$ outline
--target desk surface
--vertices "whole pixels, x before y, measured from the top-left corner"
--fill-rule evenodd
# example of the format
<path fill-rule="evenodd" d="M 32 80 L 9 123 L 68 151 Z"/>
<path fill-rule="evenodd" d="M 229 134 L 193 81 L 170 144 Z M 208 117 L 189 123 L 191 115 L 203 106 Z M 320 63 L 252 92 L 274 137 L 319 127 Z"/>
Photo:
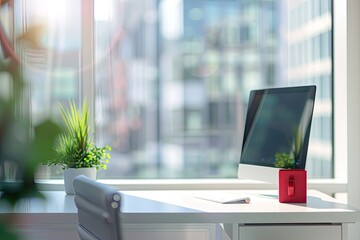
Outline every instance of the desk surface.
<path fill-rule="evenodd" d="M 301 204 L 289 204 L 279 203 L 277 196 L 277 191 L 266 191 L 214 190 L 219 194 L 230 192 L 249 196 L 252 201 L 248 204 L 221 204 L 196 198 L 196 196 L 210 192 L 210 190 L 202 191 L 185 191 L 122 191 L 122 219 L 123 223 L 251 223 L 343 223 L 360 222 L 360 212 L 352 207 L 338 202 L 334 199 L 317 191 L 308 191 L 308 196 L 307 203 Z M 63 191 L 49 191 L 44 193 L 46 200 L 32 199 L 24 200 L 18 204 L 15 208 L 10 208 L 2 203 L 0 210 L 1 215 L 21 216 L 19 219 L 25 223 L 29 221 L 55 223 L 61 221 L 65 221 L 68 223 L 76 223 L 76 218 L 77 210 L 74 203 L 74 196 L 70 195 L 66 195 Z"/>

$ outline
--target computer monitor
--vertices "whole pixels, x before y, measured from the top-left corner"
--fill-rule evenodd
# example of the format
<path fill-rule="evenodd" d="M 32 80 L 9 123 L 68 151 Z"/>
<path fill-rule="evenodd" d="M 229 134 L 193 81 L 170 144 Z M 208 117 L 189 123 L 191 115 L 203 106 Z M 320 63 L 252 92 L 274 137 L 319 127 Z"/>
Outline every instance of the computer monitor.
<path fill-rule="evenodd" d="M 309 138 L 312 118 L 315 98 L 316 86 L 310 86 L 275 88 L 264 89 L 251 91 L 249 99 L 245 124 L 241 154 L 238 169 L 238 178 L 258 180 L 273 183 L 278 182 L 278 168 L 275 159 L 279 158 L 280 154 L 284 154 L 294 160 L 293 168 L 300 169 L 305 169 Z"/>

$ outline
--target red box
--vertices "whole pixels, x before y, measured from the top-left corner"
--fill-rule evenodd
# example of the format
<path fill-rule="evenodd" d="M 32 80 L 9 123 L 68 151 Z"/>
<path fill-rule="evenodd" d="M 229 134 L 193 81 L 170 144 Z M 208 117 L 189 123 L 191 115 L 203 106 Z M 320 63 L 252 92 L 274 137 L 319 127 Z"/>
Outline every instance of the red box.
<path fill-rule="evenodd" d="M 279 202 L 284 203 L 306 203 L 307 199 L 307 174 L 306 170 L 302 169 L 280 169 L 279 172 Z"/>

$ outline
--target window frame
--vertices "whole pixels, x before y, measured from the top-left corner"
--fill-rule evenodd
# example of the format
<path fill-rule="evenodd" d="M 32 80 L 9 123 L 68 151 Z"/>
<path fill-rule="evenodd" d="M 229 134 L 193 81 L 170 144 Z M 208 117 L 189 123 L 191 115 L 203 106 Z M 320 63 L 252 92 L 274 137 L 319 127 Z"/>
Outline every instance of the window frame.
<path fill-rule="evenodd" d="M 345 22 L 345 26 L 343 26 L 343 31 L 346 31 L 346 39 L 343 45 L 343 52 L 345 57 L 338 59 L 339 62 L 344 59 L 346 61 L 345 68 L 341 69 L 344 74 L 342 79 L 347 79 L 346 84 L 346 98 L 347 103 L 346 108 L 347 109 L 346 116 L 346 143 L 341 143 L 346 145 L 346 151 L 347 155 L 339 156 L 337 157 L 344 159 L 348 159 L 344 165 L 339 158 L 337 161 L 339 169 L 340 169 L 346 165 L 346 176 L 347 182 L 348 204 L 349 204 L 360 209 L 360 192 L 358 186 L 360 179 L 359 170 L 360 172 L 360 163 L 359 159 L 360 151 L 359 145 L 360 139 L 360 108 L 357 106 L 360 101 L 360 93 L 359 95 L 360 84 L 359 80 L 360 76 L 360 70 L 359 66 L 360 58 L 360 48 L 359 44 L 360 38 L 360 30 L 355 26 L 354 22 L 360 22 L 360 2 L 356 0 L 339 1 L 344 3 L 339 5 L 342 15 L 344 15 L 341 19 Z M 352 229 L 350 236 L 354 237 L 355 231 L 357 232 L 356 237 L 360 235 L 359 222 Z M 344 126 L 336 126 L 340 128 Z"/>

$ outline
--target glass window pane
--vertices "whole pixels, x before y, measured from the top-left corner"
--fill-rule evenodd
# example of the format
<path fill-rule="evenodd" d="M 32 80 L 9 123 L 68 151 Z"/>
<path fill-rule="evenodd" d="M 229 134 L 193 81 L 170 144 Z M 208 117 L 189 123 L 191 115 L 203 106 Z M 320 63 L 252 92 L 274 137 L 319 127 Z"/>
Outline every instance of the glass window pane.
<path fill-rule="evenodd" d="M 290 1 L 204 0 L 136 0 L 132 1 L 112 0 L 95 0 L 96 105 L 97 139 L 99 143 L 113 145 L 111 165 L 102 176 L 109 178 L 211 178 L 236 177 L 248 94 L 251 89 L 278 86 L 317 84 L 318 90 L 314 119 L 307 166 L 310 177 L 332 177 L 332 35 L 331 14 L 322 14 L 330 11 L 330 2 L 322 4 L 317 0 Z M 308 30 L 320 16 L 326 20 L 317 23 L 317 29 Z"/>
<path fill-rule="evenodd" d="M 29 84 L 30 88 L 32 117 L 34 122 L 40 121 L 51 114 L 56 112 L 58 101 L 65 103 L 70 99 L 75 99 L 79 96 L 80 60 L 81 35 L 80 16 L 80 1 L 72 1 L 68 0 L 52 2 L 45 0 L 27 0 L 24 9 L 17 15 L 26 17 L 26 26 L 22 26 L 22 21 L 14 21 L 17 23 L 16 30 L 20 33 L 24 27 L 27 28 L 37 26 L 41 26 L 42 34 L 40 40 L 41 48 L 25 47 L 22 51 L 22 59 L 24 62 L 24 74 Z"/>
<path fill-rule="evenodd" d="M 19 35 L 23 33 L 24 29 L 33 28 L 39 28 L 38 36 L 39 46 L 28 45 L 20 46 L 16 49 L 19 56 L 23 64 L 23 73 L 25 77 L 27 89 L 24 98 L 25 105 L 28 106 L 31 112 L 31 120 L 33 124 L 37 124 L 50 116 L 54 116 L 55 119 L 60 120 L 58 108 L 58 103 L 67 104 L 70 99 L 78 101 L 80 94 L 80 83 L 81 73 L 80 69 L 81 57 L 81 15 L 80 0 L 75 1 L 71 0 L 54 1 L 42 0 L 28 0 L 24 1 L 14 1 L 15 13 L 15 35 Z M 38 178 L 62 178 L 62 172 L 55 168 L 44 168 L 39 171 Z"/>

